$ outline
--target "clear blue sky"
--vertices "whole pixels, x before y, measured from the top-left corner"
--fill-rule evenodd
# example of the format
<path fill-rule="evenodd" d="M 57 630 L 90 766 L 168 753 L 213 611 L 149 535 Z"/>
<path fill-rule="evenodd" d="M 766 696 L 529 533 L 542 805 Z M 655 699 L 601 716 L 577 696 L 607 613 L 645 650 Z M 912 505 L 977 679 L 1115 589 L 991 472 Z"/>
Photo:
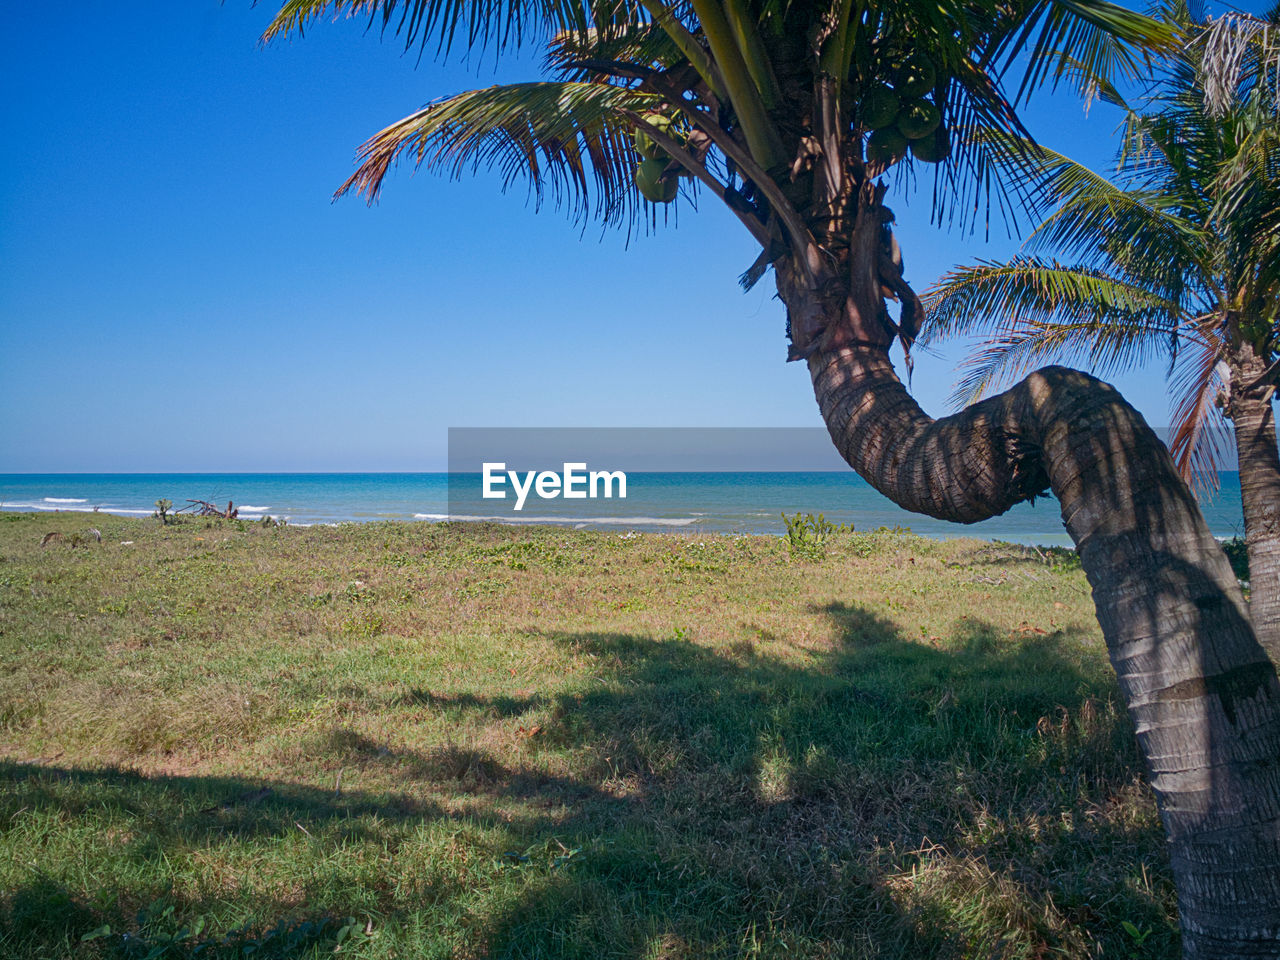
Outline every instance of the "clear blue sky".
<path fill-rule="evenodd" d="M 443 470 L 446 426 L 821 425 L 803 364 L 785 364 L 784 315 L 768 280 L 744 296 L 735 279 L 754 257 L 751 239 L 711 200 L 681 216 L 679 227 L 638 238 L 574 227 L 556 210 L 534 211 L 520 186 L 503 196 L 492 173 L 457 182 L 401 169 L 373 209 L 357 199 L 329 200 L 350 170 L 355 149 L 369 134 L 439 95 L 493 82 L 492 70 L 422 63 L 350 21 L 317 26 L 304 38 L 261 47 L 257 40 L 275 7 L 241 0 L 147 0 L 130 4 L 18 5 L 8 11 L 0 41 L 0 400 L 0 472 Z M 927 187 L 912 204 L 896 201 L 909 278 L 920 289 L 959 260 L 1007 255 L 1016 245 L 1006 238 L 945 234 L 929 225 Z M 1097 165 L 1108 161 L 1116 113 L 1056 96 L 1033 103 L 1028 120 L 1041 140 Z M 917 361 L 914 390 L 928 411 L 945 413 L 959 348 Z M 1160 370 L 1116 381 L 1154 424 L 1168 422 Z M 503 69 L 499 80 L 534 76 L 517 64 Z"/>

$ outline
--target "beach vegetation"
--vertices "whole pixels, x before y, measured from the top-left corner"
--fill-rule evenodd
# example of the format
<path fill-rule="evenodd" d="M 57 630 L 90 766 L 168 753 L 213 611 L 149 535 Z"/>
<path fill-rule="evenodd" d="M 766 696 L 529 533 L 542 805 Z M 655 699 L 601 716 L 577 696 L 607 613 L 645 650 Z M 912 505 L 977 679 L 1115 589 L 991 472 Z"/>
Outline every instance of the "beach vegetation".
<path fill-rule="evenodd" d="M 101 515 L 102 543 L 80 550 L 40 550 L 42 531 L 76 532 L 79 517 L 23 514 L 0 525 L 0 954 L 13 960 L 292 957 L 811 958 L 846 958 L 1171 956 L 1179 947 L 1174 881 L 1157 809 L 1081 572 L 1032 548 L 970 540 L 932 541 L 896 530 L 832 534 L 824 557 L 794 563 L 785 537 L 651 534 L 478 524 L 377 523 L 285 528 L 220 521 L 165 526 Z"/>
<path fill-rule="evenodd" d="M 823 514 L 802 514 L 797 512 L 794 516 L 788 516 L 784 511 L 781 515 L 786 531 L 785 536 L 791 556 L 800 559 L 821 559 L 825 552 L 828 538 L 835 534 L 853 532 L 852 526 L 844 524 L 835 524 L 826 520 Z"/>
<path fill-rule="evenodd" d="M 1224 542 L 1223 546 L 1233 570 L 1240 581 L 1251 582 L 1248 549 L 1245 539 L 1237 536 Z"/>

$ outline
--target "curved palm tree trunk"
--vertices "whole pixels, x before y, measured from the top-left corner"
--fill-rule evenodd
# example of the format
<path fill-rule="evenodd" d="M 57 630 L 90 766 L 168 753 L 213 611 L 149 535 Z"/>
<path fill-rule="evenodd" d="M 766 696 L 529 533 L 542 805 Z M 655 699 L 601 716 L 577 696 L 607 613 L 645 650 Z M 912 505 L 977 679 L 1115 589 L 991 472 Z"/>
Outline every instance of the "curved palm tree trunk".
<path fill-rule="evenodd" d="M 1250 610 L 1259 639 L 1275 664 L 1280 664 L 1280 460 L 1270 388 L 1253 383 L 1264 374 L 1266 363 L 1246 341 L 1231 359 L 1231 388 L 1228 412 L 1233 422 L 1238 457 L 1246 544 L 1250 570 Z"/>
<path fill-rule="evenodd" d="M 985 519 L 1050 488 L 1060 501 L 1063 520 L 1080 552 L 1110 655 L 1139 740 L 1166 830 L 1187 957 L 1280 957 L 1280 688 L 1275 669 L 1256 639 L 1238 583 L 1164 446 L 1132 407 L 1110 385 L 1062 367 L 1040 370 L 1009 391 L 936 422 L 922 411 L 898 379 L 887 356 L 893 328 L 884 309 L 877 263 L 881 219 L 864 196 L 844 263 L 821 274 L 821 257 L 811 257 L 807 275 L 786 263 L 777 264 L 779 291 L 791 314 L 794 353 L 807 357 L 815 394 L 833 441 L 848 463 L 877 489 L 906 509 L 962 523 Z"/>

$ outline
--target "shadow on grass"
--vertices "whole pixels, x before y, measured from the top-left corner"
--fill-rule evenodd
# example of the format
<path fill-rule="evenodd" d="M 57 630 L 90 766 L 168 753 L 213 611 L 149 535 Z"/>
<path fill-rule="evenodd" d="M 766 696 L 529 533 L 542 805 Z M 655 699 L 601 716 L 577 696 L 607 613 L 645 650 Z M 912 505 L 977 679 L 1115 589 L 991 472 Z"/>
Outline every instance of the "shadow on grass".
<path fill-rule="evenodd" d="M 0 820 L 38 845 L 58 831 L 84 835 L 82 858 L 91 872 L 32 863 L 25 883 L 4 893 L 3 937 L 16 956 L 56 955 L 75 946 L 105 956 L 135 957 L 170 942 L 168 955 L 237 956 L 256 937 L 258 956 L 321 956 L 347 937 L 362 956 L 622 957 L 907 957 L 1075 955 L 1123 953 L 1122 919 L 1156 931 L 1147 942 L 1152 957 L 1173 946 L 1161 837 L 1142 800 L 1128 723 L 1107 704 L 1112 690 L 1081 669 L 1068 633 L 1013 640 L 987 623 L 963 619 L 946 638 L 907 640 L 894 624 L 859 606 L 834 603 L 821 607 L 842 640 L 806 663 L 763 656 L 745 642 L 726 650 L 615 633 L 546 634 L 597 664 L 596 682 L 571 692 L 522 698 L 404 692 L 404 705 L 502 718 L 545 706 L 551 714 L 532 759 L 520 766 L 476 747 L 397 752 L 351 731 L 337 731 L 320 748 L 339 757 L 385 762 L 437 787 L 434 800 L 413 791 L 376 795 L 225 777 L 142 777 L 123 771 L 1 765 Z M 206 915 L 215 931 L 164 941 L 135 913 L 156 901 L 174 907 L 171 926 Z M 78 944 L 79 936 L 104 923 L 129 932 Z"/>
<path fill-rule="evenodd" d="M 460 711 L 481 710 L 494 717 L 516 716 L 530 709 L 544 704 L 546 698 L 540 697 L 519 698 L 508 696 L 487 697 L 475 694 L 435 694 L 430 691 L 413 688 L 396 698 L 396 703 L 401 706 L 425 707 L 443 711 L 453 708 Z"/>

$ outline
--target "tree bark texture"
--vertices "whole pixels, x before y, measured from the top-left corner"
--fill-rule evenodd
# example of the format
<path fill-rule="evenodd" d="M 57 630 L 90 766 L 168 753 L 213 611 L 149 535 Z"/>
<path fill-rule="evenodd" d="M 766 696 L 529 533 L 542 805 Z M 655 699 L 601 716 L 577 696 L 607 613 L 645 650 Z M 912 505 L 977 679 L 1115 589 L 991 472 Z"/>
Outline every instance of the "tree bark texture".
<path fill-rule="evenodd" d="M 844 263 L 810 256 L 807 270 L 788 262 L 777 264 L 779 292 L 791 315 L 794 356 L 806 356 L 817 401 L 833 441 L 847 462 L 874 487 L 907 510 L 964 523 L 990 518 L 1050 488 L 1060 502 L 1063 521 L 1078 548 L 1121 691 L 1130 712 L 1163 820 L 1178 895 L 1185 957 L 1280 957 L 1280 687 L 1275 668 L 1258 642 L 1238 583 L 1166 449 L 1138 414 L 1113 388 L 1085 374 L 1056 366 L 1039 371 L 1008 391 L 939 421 L 926 416 L 900 382 L 887 355 L 895 326 L 886 313 L 875 261 L 878 195 L 864 191 Z"/>
<path fill-rule="evenodd" d="M 1231 382 L 1227 413 L 1232 419 L 1238 456 L 1246 543 L 1250 572 L 1250 610 L 1258 638 L 1274 663 L 1280 664 L 1280 453 L 1278 449 L 1272 397 L 1274 388 L 1257 382 L 1264 374 L 1266 363 L 1246 341 L 1230 360 Z"/>

